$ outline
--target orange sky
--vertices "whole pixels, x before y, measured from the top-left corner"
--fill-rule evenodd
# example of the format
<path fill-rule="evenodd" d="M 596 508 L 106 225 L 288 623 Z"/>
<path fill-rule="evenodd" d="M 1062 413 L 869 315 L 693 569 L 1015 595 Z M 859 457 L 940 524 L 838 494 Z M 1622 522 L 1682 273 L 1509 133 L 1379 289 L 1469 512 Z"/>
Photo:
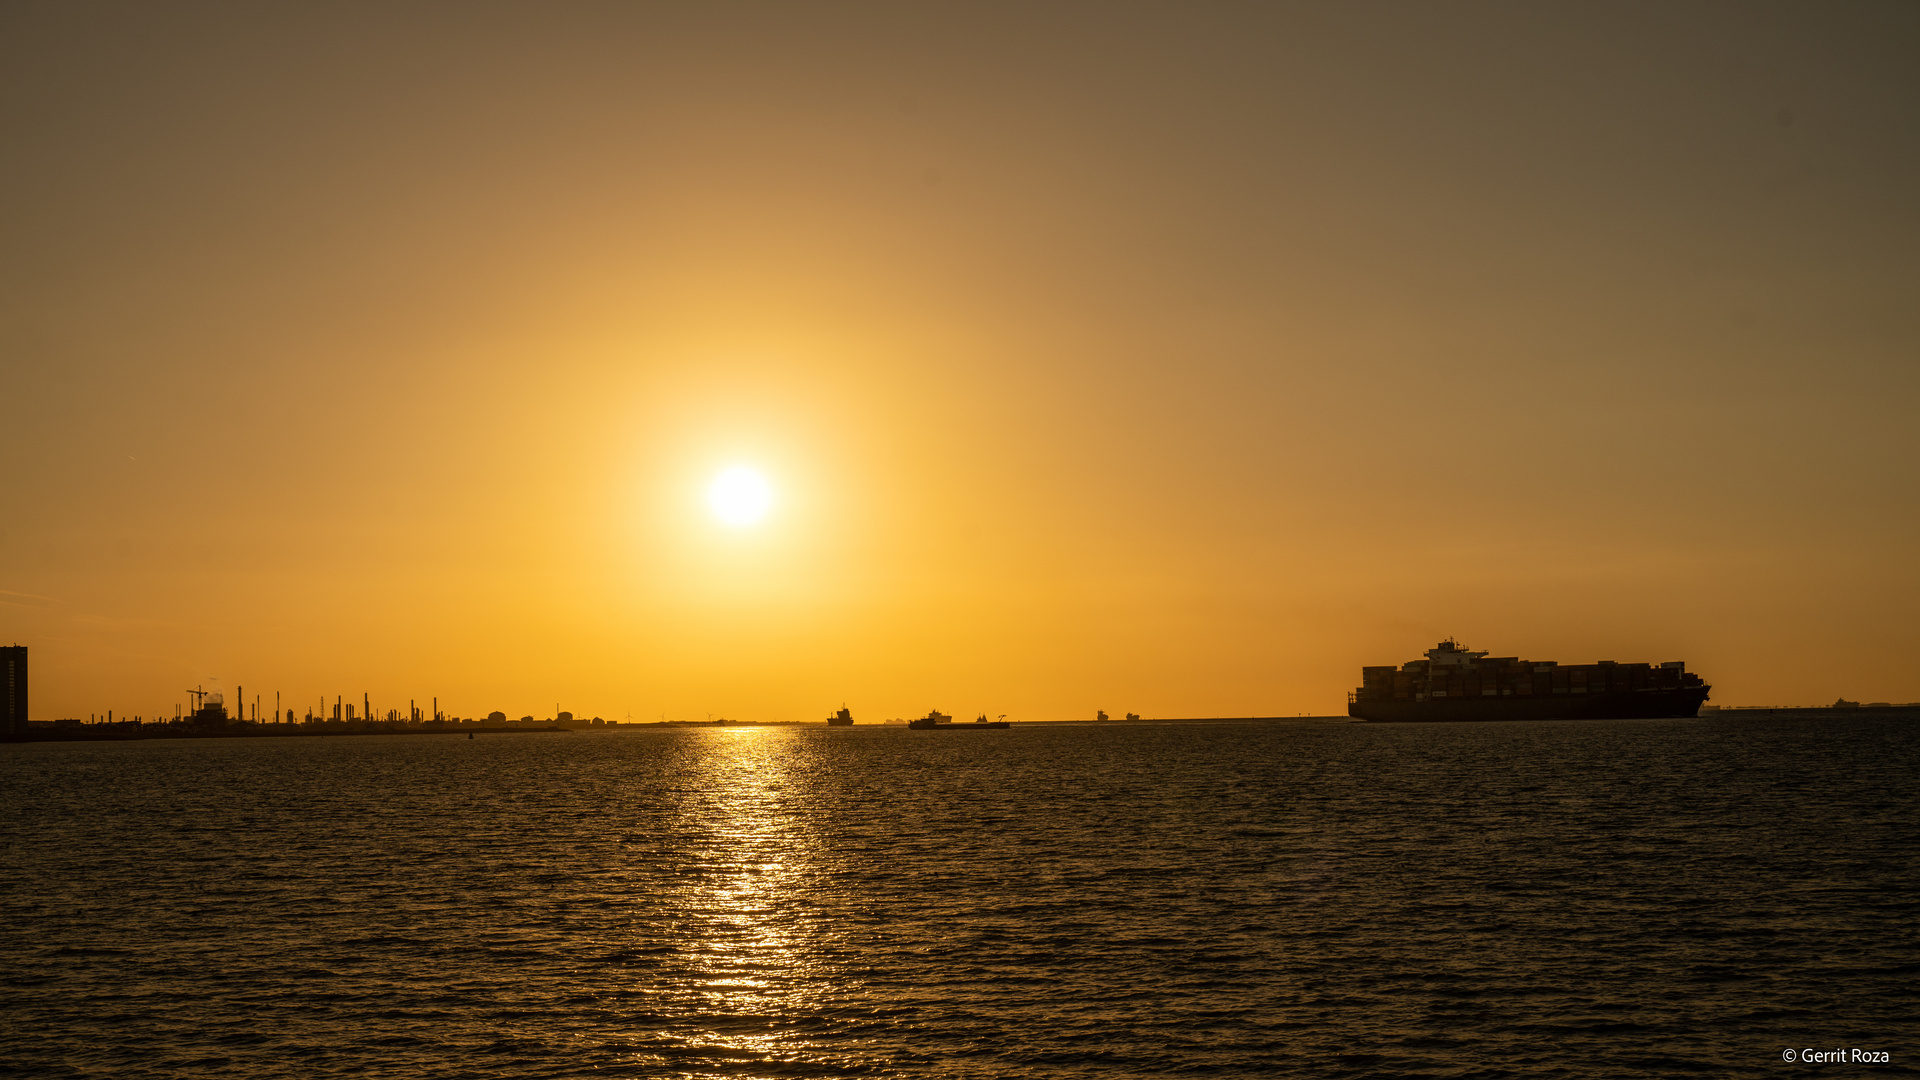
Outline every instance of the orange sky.
<path fill-rule="evenodd" d="M 0 526 L 0 640 L 33 647 L 33 716 L 167 712 L 196 683 L 304 703 L 369 693 L 382 708 L 436 695 L 454 713 L 817 720 L 845 701 L 862 721 L 941 710 L 1019 717 L 1339 713 L 1362 664 L 1401 663 L 1450 633 L 1481 650 L 1568 662 L 1688 660 L 1726 704 L 1920 699 L 1920 436 L 1920 11 L 1909 5 L 1006 6 L 716 5 L 177 6 L 40 4 L 1 12 L 0 443 L 8 488 Z M 724 528 L 701 502 L 709 478 L 741 462 L 767 475 L 778 503 L 758 528 Z"/>

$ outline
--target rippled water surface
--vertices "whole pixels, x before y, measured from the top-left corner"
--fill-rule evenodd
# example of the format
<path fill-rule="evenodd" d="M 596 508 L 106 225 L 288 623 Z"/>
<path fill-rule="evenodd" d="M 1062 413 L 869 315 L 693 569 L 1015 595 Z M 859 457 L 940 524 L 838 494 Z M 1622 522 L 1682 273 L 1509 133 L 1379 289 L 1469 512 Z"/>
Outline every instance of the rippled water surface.
<path fill-rule="evenodd" d="M 1062 1077 L 1159 1074 L 1484 1077 L 1867 1072 L 1863 1065 L 1783 1065 L 1782 1048 L 1866 1048 L 1893 1055 L 1875 1074 L 1912 1074 L 1920 1047 L 1919 717 L 1379 726 L 1324 723 L 1040 726 L 961 734 L 825 727 L 0 746 L 6 812 L 0 886 L 0 1069 L 30 1075 L 317 1077 L 821 1076 Z"/>

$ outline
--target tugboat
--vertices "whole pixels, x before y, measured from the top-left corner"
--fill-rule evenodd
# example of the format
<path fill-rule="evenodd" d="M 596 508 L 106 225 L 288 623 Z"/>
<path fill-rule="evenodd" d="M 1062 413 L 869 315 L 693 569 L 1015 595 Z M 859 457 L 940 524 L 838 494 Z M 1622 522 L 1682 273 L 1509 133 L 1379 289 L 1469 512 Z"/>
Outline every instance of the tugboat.
<path fill-rule="evenodd" d="M 843 705 L 838 711 L 826 720 L 827 726 L 853 726 L 853 720 L 849 709 Z"/>
<path fill-rule="evenodd" d="M 972 724 L 960 725 L 952 723 L 951 716 L 932 710 L 926 717 L 911 721 L 907 726 L 912 729 L 921 730 L 962 730 L 1005 729 L 1010 728 L 1010 723 L 1004 720 L 989 721 L 983 713 Z"/>

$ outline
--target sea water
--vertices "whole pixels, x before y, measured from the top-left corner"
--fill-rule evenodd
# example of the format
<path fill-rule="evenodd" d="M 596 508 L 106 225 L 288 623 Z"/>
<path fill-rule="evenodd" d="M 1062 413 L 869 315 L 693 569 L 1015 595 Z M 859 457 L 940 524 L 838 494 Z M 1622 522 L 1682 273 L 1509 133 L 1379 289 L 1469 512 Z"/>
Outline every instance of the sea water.
<path fill-rule="evenodd" d="M 1019 726 L 1007 731 L 918 732 L 895 727 L 648 728 L 605 732 L 58 743 L 1 746 L 0 1069 L 16 1075 L 143 1077 L 581 1077 L 1601 1076 L 1804 1072 L 1784 1056 L 1841 1049 L 1890 1054 L 1875 1075 L 1912 1074 L 1920 1057 L 1919 715 L 1392 726 L 1321 722 Z"/>

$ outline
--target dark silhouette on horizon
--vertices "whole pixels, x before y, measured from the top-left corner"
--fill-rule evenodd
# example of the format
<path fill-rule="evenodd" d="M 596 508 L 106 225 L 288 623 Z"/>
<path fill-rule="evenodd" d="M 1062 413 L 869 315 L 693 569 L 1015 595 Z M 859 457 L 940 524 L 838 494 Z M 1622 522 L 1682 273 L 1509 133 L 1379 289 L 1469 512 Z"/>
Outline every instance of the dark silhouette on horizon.
<path fill-rule="evenodd" d="M 1514 657 L 1488 659 L 1485 651 L 1474 652 L 1449 637 L 1405 666 L 1363 666 L 1363 685 L 1349 695 L 1349 716 L 1373 722 L 1389 722 L 1696 717 L 1711 690 L 1697 675 L 1686 672 L 1684 661 L 1626 664 L 1607 660 L 1585 665 L 1562 665 L 1553 661 L 1527 661 Z"/>

